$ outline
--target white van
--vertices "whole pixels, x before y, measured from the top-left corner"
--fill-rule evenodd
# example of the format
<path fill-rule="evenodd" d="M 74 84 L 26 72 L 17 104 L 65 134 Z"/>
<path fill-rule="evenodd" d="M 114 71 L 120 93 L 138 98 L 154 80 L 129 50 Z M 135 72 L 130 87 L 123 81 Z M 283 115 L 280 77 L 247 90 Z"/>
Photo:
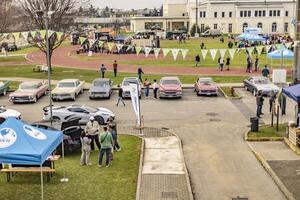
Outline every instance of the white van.
<path fill-rule="evenodd" d="M 204 32 L 200 34 L 202 35 L 200 36 L 204 37 L 208 37 L 212 36 L 216 37 L 221 36 L 221 31 L 217 29 L 209 29 Z"/>

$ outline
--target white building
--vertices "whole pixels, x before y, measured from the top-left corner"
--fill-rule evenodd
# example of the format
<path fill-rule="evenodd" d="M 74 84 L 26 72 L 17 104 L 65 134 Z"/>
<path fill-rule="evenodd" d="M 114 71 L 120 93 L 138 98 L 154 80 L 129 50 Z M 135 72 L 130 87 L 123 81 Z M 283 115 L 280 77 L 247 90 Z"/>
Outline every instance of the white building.
<path fill-rule="evenodd" d="M 272 33 L 288 33 L 294 35 L 294 27 L 292 23 L 293 20 L 296 15 L 296 0 L 197 0 L 198 4 L 196 7 L 196 0 L 164 0 L 163 7 L 163 17 L 132 17 L 131 22 L 131 28 L 134 32 L 147 29 L 154 24 L 160 25 L 164 30 L 169 31 L 177 30 L 182 27 L 186 27 L 190 31 L 191 26 L 196 23 L 196 18 L 198 18 L 198 26 L 202 31 L 207 25 L 212 29 L 218 29 L 225 33 L 237 34 L 242 33 L 245 27 L 257 27 L 262 28 L 263 32 L 267 34 Z M 196 10 L 198 11 L 196 15 Z"/>

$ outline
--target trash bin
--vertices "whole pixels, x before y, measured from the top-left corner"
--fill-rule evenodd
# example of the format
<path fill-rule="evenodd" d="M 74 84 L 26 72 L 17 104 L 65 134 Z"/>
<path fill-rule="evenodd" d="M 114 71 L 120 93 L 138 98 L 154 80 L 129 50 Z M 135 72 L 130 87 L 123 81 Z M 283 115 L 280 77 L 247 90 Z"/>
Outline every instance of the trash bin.
<path fill-rule="evenodd" d="M 251 132 L 258 132 L 259 128 L 259 118 L 257 117 L 252 117 L 250 118 L 251 128 Z"/>

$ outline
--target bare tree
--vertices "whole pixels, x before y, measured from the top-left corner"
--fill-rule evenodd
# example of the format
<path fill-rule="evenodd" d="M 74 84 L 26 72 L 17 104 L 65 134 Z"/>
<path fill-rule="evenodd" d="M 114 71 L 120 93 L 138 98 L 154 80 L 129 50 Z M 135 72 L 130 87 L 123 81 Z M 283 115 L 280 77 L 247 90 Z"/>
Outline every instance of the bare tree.
<path fill-rule="evenodd" d="M 12 0 L 0 0 L 0 33 L 7 32 L 9 27 L 11 25 L 10 23 L 10 18 L 11 20 L 10 16 L 9 18 L 11 10 L 11 6 Z"/>

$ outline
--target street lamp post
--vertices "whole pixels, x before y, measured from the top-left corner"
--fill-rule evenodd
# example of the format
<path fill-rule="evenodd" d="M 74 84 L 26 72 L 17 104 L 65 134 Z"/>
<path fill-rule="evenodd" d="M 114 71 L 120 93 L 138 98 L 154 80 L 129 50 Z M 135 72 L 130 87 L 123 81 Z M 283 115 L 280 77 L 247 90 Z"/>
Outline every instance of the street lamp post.
<path fill-rule="evenodd" d="M 300 80 L 300 42 L 299 44 L 300 38 L 300 5 L 299 0 L 296 0 L 296 4 L 295 21 L 295 37 L 294 41 L 296 41 L 296 44 L 294 48 L 294 79 L 298 81 Z"/>

